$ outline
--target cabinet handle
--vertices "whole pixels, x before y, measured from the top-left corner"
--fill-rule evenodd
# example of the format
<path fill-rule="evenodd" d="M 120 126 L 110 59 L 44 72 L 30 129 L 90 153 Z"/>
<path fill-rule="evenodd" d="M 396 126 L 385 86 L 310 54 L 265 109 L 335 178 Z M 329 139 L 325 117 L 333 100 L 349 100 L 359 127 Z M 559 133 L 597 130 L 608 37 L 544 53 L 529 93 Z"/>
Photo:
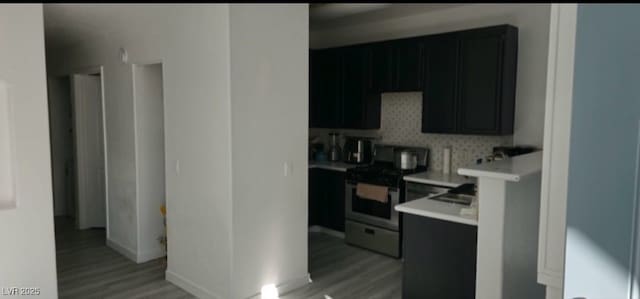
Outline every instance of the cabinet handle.
<path fill-rule="evenodd" d="M 371 235 L 375 235 L 375 231 L 374 230 L 369 228 L 365 228 L 364 231 L 366 233 Z"/>

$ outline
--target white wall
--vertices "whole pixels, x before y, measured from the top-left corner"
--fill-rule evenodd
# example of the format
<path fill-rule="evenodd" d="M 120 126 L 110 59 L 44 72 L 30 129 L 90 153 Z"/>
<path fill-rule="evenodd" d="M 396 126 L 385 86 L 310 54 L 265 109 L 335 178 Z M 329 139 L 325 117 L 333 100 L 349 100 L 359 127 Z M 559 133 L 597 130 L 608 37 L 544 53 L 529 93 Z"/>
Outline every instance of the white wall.
<path fill-rule="evenodd" d="M 164 235 L 163 217 L 160 213 L 160 206 L 166 203 L 165 180 L 165 154 L 162 68 L 162 64 L 151 64 L 149 65 L 133 65 L 136 138 L 137 142 L 136 147 L 138 198 L 138 251 L 137 262 L 143 262 L 166 255 L 158 238 Z"/>
<path fill-rule="evenodd" d="M 287 288 L 307 283 L 307 231 L 308 37 L 308 10 L 306 4 L 290 5 L 211 5 L 47 5 L 45 15 L 52 25 L 89 28 L 92 32 L 83 35 L 80 42 L 70 48 L 48 53 L 49 71 L 58 74 L 67 74 L 78 68 L 95 65 L 104 65 L 104 85 L 106 101 L 110 240 L 126 253 L 143 250 L 137 244 L 148 229 L 136 234 L 136 222 L 144 223 L 143 214 L 136 211 L 136 205 L 143 209 L 140 191 L 141 181 L 135 176 L 143 160 L 135 158 L 136 147 L 145 141 L 135 135 L 132 67 L 119 61 L 119 48 L 127 49 L 130 63 L 140 64 L 162 62 L 165 106 L 167 218 L 168 224 L 168 264 L 167 279 L 203 298 L 243 298 L 257 294 L 263 284 L 274 283 Z M 289 165 L 288 176 L 284 176 L 284 163 Z"/>
<path fill-rule="evenodd" d="M 518 72 L 516 86 L 516 104 L 514 138 L 514 144 L 523 145 L 534 145 L 542 148 L 546 74 L 546 68 L 550 4 L 477 4 L 475 5 L 466 5 L 440 10 L 432 11 L 415 9 L 411 15 L 399 16 L 337 27 L 313 30 L 310 34 L 310 48 L 320 48 L 423 35 L 509 23 L 519 28 Z"/>
<path fill-rule="evenodd" d="M 3 239 L 0 243 L 0 286 L 4 288 L 11 287 L 35 287 L 40 289 L 40 298 L 57 298 L 53 212 L 48 113 L 47 104 L 42 5 L 0 5 L 0 42 L 2 49 L 0 60 L 0 80 L 9 86 L 9 96 L 12 101 L 14 116 L 15 147 L 16 151 L 15 164 L 17 207 L 12 209 L 0 210 L 0 235 Z"/>
<path fill-rule="evenodd" d="M 266 5 L 232 5 L 230 11 L 231 25 L 231 59 L 233 202 L 233 298 L 245 298 L 258 292 L 263 285 L 273 283 L 286 288 L 307 283 L 307 172 L 308 100 L 308 5 Z M 285 177 L 285 166 L 290 169 Z"/>
<path fill-rule="evenodd" d="M 166 155 L 166 177 L 168 225 L 168 277 L 186 287 L 197 289 L 201 297 L 210 296 L 229 297 L 231 248 L 230 157 L 229 40 L 228 5 L 45 5 L 46 23 L 73 29 L 85 28 L 78 44 L 70 48 L 48 53 L 48 72 L 55 74 L 69 74 L 80 68 L 100 65 L 104 67 L 104 86 L 106 117 L 108 173 L 109 240 L 130 256 L 136 256 L 138 239 L 136 232 L 137 216 L 136 170 L 134 128 L 133 78 L 131 65 L 122 63 L 119 58 L 119 47 L 127 50 L 130 63 L 162 62 L 164 71 Z M 179 173 L 175 166 L 179 161 Z"/>

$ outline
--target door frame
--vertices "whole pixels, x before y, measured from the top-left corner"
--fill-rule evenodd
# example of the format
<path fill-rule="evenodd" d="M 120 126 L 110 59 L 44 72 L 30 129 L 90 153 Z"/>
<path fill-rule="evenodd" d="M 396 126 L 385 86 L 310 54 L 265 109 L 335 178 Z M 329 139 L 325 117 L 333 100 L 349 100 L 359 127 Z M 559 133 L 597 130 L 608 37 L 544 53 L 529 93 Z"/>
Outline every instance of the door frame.
<path fill-rule="evenodd" d="M 109 210 L 109 178 L 107 142 L 107 134 L 105 101 L 104 66 L 100 65 L 96 66 L 90 66 L 74 69 L 67 74 L 71 79 L 71 83 L 73 80 L 73 75 L 85 75 L 100 74 L 100 97 L 102 116 L 102 124 L 103 130 L 102 130 L 104 165 L 105 206 L 105 222 L 106 238 L 110 239 Z M 75 128 L 75 100 L 72 100 L 72 109 L 74 112 L 74 139 L 77 132 L 77 128 Z M 77 164 L 77 153 L 74 145 L 74 158 Z M 73 87 L 70 92 L 74 92 Z M 76 179 L 76 184 L 80 183 Z"/>
<path fill-rule="evenodd" d="M 632 234 L 631 267 L 629 284 L 630 288 L 628 297 L 631 299 L 640 299 L 640 120 L 638 123 L 638 133 L 636 149 L 636 161 L 634 196 L 635 197 L 634 206 Z"/>
<path fill-rule="evenodd" d="M 166 71 L 165 62 L 161 59 L 150 59 L 148 60 L 138 60 L 129 62 L 131 74 L 133 113 L 134 149 L 134 154 L 136 167 L 135 171 L 136 183 L 136 226 L 137 234 L 136 243 L 138 256 L 136 258 L 137 262 L 148 259 L 148 255 L 141 257 L 141 243 L 139 235 L 141 227 L 140 218 L 140 186 L 139 182 L 140 172 L 138 165 L 140 163 L 139 156 L 138 116 L 137 103 L 139 100 L 136 95 L 136 68 L 157 64 L 161 66 L 162 83 L 161 87 L 162 91 L 163 123 L 164 162 L 165 164 L 164 174 L 165 178 L 164 190 L 165 198 L 165 208 L 167 211 L 165 215 L 165 229 L 169 228 L 169 213 L 167 208 L 169 202 L 166 179 L 168 171 L 166 131 L 167 126 L 166 124 L 167 116 L 166 83 L 165 85 Z M 164 255 L 168 260 L 168 245 Z"/>

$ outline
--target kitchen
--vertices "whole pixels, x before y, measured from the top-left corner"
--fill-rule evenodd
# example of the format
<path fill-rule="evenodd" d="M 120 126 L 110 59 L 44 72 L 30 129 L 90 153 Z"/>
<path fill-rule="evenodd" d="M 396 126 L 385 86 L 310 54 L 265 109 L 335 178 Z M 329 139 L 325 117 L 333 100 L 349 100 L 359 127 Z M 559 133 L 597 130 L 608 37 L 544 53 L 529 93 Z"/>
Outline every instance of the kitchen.
<path fill-rule="evenodd" d="M 504 169 L 479 171 L 484 167 L 514 163 L 523 159 L 539 159 L 541 146 L 544 98 L 544 70 L 546 59 L 546 42 L 534 50 L 531 44 L 547 37 L 542 32 L 548 29 L 548 23 L 538 28 L 529 14 L 548 14 L 548 6 L 535 6 L 533 12 L 523 12 L 528 7 L 504 8 L 521 16 L 500 19 L 488 15 L 482 24 L 449 26 L 451 30 L 421 29 L 425 34 L 380 34 L 368 41 L 352 33 L 353 40 L 349 41 L 334 27 L 317 29 L 319 47 L 314 47 L 314 30 L 311 31 L 309 121 L 309 226 L 311 232 L 323 232 L 343 239 L 346 244 L 403 260 L 402 293 L 404 298 L 434 297 L 439 298 L 490 298 L 493 289 L 501 288 L 506 275 L 536 273 L 529 264 L 523 272 L 504 270 L 494 278 L 489 275 L 477 278 L 475 273 L 486 273 L 486 263 L 509 264 L 508 257 L 500 250 L 486 254 L 487 248 L 499 244 L 506 252 L 531 258 L 531 253 L 512 250 L 507 243 L 537 245 L 537 224 L 528 225 L 526 230 L 535 228 L 535 240 L 514 240 L 501 233 L 509 217 L 485 213 L 484 219 L 503 219 L 495 223 L 479 219 L 479 210 L 488 211 L 492 209 L 530 218 L 524 207 L 513 207 L 489 199 L 480 201 L 495 189 L 481 186 L 484 176 L 518 178 L 507 182 L 525 181 L 539 170 L 535 165 L 514 174 L 507 165 Z M 533 278 L 523 282 L 509 281 L 534 295 L 545 291 Z M 448 7 L 431 11 L 431 15 L 452 15 L 463 7 Z M 487 228 L 497 229 L 495 235 L 487 234 Z M 502 294 L 513 295 L 519 294 L 505 290 Z M 328 41 L 334 35 L 340 42 Z M 434 242 L 451 246 L 433 246 Z M 481 222 L 486 223 L 479 232 Z"/>

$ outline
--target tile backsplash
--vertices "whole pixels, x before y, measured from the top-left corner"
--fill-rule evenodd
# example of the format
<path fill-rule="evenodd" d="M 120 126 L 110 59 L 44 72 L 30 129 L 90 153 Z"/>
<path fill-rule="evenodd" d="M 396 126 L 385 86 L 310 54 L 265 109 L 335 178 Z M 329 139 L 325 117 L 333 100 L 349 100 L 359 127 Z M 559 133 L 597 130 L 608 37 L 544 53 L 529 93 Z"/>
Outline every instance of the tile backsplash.
<path fill-rule="evenodd" d="M 473 162 L 476 158 L 483 158 L 491 153 L 494 146 L 513 144 L 513 136 L 489 136 L 442 134 L 426 134 L 421 132 L 422 92 L 405 92 L 403 93 L 386 93 L 382 95 L 381 118 L 381 128 L 377 130 L 346 130 L 324 129 L 310 129 L 310 137 L 319 136 L 327 146 L 330 140 L 328 133 L 335 131 L 348 136 L 356 136 L 377 137 L 377 143 L 424 147 L 430 149 L 429 168 L 435 170 L 442 170 L 442 164 L 443 148 L 448 146 L 452 148 L 451 161 L 452 170 Z"/>

